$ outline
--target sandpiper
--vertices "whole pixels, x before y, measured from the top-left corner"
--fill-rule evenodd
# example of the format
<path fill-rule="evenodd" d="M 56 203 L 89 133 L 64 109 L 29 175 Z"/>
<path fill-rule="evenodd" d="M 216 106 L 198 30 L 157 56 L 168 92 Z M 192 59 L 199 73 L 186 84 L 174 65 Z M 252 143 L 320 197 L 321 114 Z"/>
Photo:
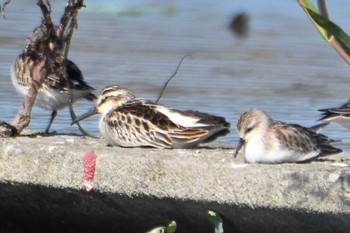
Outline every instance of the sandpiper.
<path fill-rule="evenodd" d="M 226 135 L 229 131 L 230 124 L 224 118 L 192 110 L 182 111 L 164 106 L 142 98 L 138 98 L 129 90 L 120 86 L 108 86 L 102 90 L 97 100 L 97 105 L 85 114 L 80 117 L 73 122 L 74 123 L 97 113 L 101 113 L 99 128 L 102 135 L 108 142 L 111 146 L 132 147 L 178 148 L 186 148 L 195 147 L 202 143 L 213 141 L 218 137 Z"/>
<path fill-rule="evenodd" d="M 327 124 L 320 124 L 310 128 L 308 128 L 295 124 L 290 124 L 273 120 L 268 114 L 261 110 L 256 108 L 252 108 L 242 114 L 237 123 L 237 130 L 240 137 L 240 142 L 236 149 L 234 156 L 236 157 L 241 150 L 245 160 L 247 163 L 274 163 L 297 162 L 304 162 L 313 160 L 320 156 L 338 153 L 343 151 L 330 145 L 335 141 L 322 134 L 318 134 L 318 130 Z"/>
<path fill-rule="evenodd" d="M 326 109 L 320 109 L 319 111 L 323 112 L 322 114 L 322 118 L 319 120 L 326 121 L 333 121 L 349 129 L 350 129 L 350 99 L 348 102 L 339 107 Z"/>
<path fill-rule="evenodd" d="M 51 119 L 46 129 L 48 133 L 52 123 L 57 114 L 57 111 L 69 105 L 69 94 L 67 84 L 67 80 L 72 92 L 73 101 L 83 98 L 91 101 L 96 99 L 96 97 L 92 92 L 94 89 L 87 84 L 84 80 L 82 73 L 75 63 L 70 60 L 57 55 L 51 65 L 52 67 L 51 72 L 48 72 L 47 75 L 39 89 L 35 102 L 36 105 L 44 109 L 52 111 Z M 48 43 L 47 47 L 52 51 L 55 44 L 53 41 L 47 41 L 48 30 L 46 25 L 42 24 L 34 30 L 32 35 L 28 38 L 26 47 L 22 53 L 15 60 L 11 67 L 11 76 L 12 82 L 18 92 L 25 96 L 27 94 L 32 82 L 32 71 L 35 65 L 42 57 L 47 56 L 45 52 L 44 45 Z"/>

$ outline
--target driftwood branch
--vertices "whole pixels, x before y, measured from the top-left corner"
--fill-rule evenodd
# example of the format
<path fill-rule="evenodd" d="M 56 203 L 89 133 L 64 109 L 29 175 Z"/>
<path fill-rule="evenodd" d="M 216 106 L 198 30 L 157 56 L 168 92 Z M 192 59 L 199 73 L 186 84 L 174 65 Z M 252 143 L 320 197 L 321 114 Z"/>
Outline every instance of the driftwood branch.
<path fill-rule="evenodd" d="M 44 24 L 46 32 L 40 37 L 34 33 L 31 38 L 33 43 L 41 44 L 41 50 L 37 51 L 40 56 L 33 61 L 33 67 L 30 67 L 32 76 L 32 83 L 28 93 L 24 100 L 22 107 L 17 114 L 14 119 L 11 126 L 4 122 L 0 124 L 0 136 L 14 136 L 20 134 L 25 127 L 29 125 L 31 112 L 32 108 L 34 104 L 38 89 L 47 75 L 58 71 L 60 75 L 67 79 L 67 87 L 69 91 L 70 99 L 70 106 L 71 116 L 73 120 L 76 118 L 73 109 L 72 91 L 70 87 L 68 78 L 65 69 L 65 59 L 67 58 L 71 39 L 74 30 L 77 26 L 77 22 L 76 18 L 79 10 L 83 6 L 83 0 L 69 0 L 68 4 L 60 21 L 60 25 L 56 27 L 53 23 L 51 17 L 51 6 L 48 1 L 38 0 L 37 4 L 40 8 L 43 16 L 42 24 Z M 7 0 L 5 4 L 0 9 L 2 13 L 6 4 L 10 3 L 10 0 Z M 85 134 L 87 133 L 78 125 L 80 130 Z M 52 44 L 59 45 L 52 48 Z"/>
<path fill-rule="evenodd" d="M 37 3 L 41 10 L 46 24 L 47 26 L 53 28 L 53 24 L 51 18 L 51 9 L 50 5 L 47 6 L 42 0 L 38 0 L 38 3 Z"/>
<path fill-rule="evenodd" d="M 33 106 L 36 98 L 37 92 L 46 76 L 46 72 L 45 65 L 46 61 L 45 57 L 38 63 L 37 63 L 33 69 L 32 75 L 32 84 L 29 90 L 27 95 L 24 100 L 23 104 L 12 123 L 16 128 L 19 133 L 22 129 L 23 129 L 29 125 L 31 112 Z"/>
<path fill-rule="evenodd" d="M 64 41 L 64 48 L 61 48 L 65 51 L 63 55 L 65 59 L 67 59 L 70 46 L 71 39 L 73 35 L 74 29 L 77 28 L 77 20 L 76 18 L 79 10 L 83 7 L 84 7 L 83 0 L 78 0 L 75 4 L 74 0 L 69 0 L 68 4 L 65 9 L 65 11 L 60 21 L 60 25 L 58 26 L 58 30 L 57 32 Z M 67 87 L 69 95 L 69 109 L 72 120 L 74 122 L 77 117 L 73 108 L 73 95 L 72 90 L 69 84 L 69 78 L 70 77 L 66 76 L 67 80 Z M 87 136 L 94 137 L 94 136 L 90 134 L 82 128 L 82 127 L 78 121 L 77 125 L 79 129 L 83 134 Z"/>
<path fill-rule="evenodd" d="M 39 61 L 34 61 L 34 67 L 32 67 L 32 83 L 27 95 L 24 100 L 22 107 L 16 115 L 12 123 L 12 124 L 17 130 L 18 134 L 26 127 L 29 125 L 30 121 L 31 111 L 35 101 L 37 94 L 38 90 L 46 76 L 46 73 L 51 71 L 48 63 L 52 61 L 50 61 L 50 54 L 49 49 L 44 47 L 44 51 L 42 51 L 44 55 Z M 44 17 L 44 21 L 48 29 L 50 36 L 54 36 L 53 32 L 54 26 L 51 19 L 51 12 L 43 2 L 42 0 L 38 0 L 38 4 L 41 10 Z"/>

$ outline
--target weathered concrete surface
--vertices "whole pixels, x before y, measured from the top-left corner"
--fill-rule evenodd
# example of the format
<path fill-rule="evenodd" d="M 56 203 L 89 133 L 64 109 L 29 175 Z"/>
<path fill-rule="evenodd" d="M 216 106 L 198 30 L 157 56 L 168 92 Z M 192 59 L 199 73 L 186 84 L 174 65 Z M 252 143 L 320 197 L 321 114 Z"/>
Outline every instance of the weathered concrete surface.
<path fill-rule="evenodd" d="M 0 231 L 9 232 L 113 232 L 143 232 L 157 225 L 165 224 L 170 220 L 176 220 L 179 232 L 213 232 L 207 219 L 206 212 L 210 208 L 222 214 L 225 232 L 245 232 L 249 233 L 268 232 L 350 232 L 350 156 L 345 154 L 329 157 L 327 161 L 318 161 L 307 164 L 251 165 L 244 164 L 240 158 L 233 159 L 233 148 L 226 145 L 214 144 L 210 147 L 188 150 L 162 150 L 146 148 L 129 149 L 107 147 L 103 139 L 94 139 L 75 136 L 57 136 L 36 138 L 20 137 L 13 139 L 0 139 Z M 93 149 L 97 157 L 97 164 L 93 191 L 87 192 L 82 189 L 83 168 L 82 158 L 87 149 Z"/>

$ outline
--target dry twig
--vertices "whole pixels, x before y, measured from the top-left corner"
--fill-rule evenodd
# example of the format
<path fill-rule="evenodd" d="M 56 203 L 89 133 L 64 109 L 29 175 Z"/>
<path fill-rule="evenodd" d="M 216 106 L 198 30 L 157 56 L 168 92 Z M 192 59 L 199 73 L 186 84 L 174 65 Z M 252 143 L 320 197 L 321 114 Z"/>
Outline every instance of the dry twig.
<path fill-rule="evenodd" d="M 190 55 L 185 55 L 180 61 L 175 71 L 171 77 L 167 80 L 162 89 L 156 101 L 156 103 L 158 103 L 164 92 L 168 84 L 176 75 L 184 59 L 188 57 L 192 59 L 192 56 Z"/>

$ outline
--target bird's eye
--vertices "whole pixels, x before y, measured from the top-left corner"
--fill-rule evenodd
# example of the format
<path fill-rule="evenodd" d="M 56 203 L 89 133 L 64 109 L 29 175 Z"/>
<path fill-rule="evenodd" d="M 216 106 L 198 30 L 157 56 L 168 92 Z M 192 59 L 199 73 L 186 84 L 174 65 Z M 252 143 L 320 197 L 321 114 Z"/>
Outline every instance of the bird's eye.
<path fill-rule="evenodd" d="M 245 130 L 245 134 L 249 133 L 254 127 L 250 127 Z"/>

